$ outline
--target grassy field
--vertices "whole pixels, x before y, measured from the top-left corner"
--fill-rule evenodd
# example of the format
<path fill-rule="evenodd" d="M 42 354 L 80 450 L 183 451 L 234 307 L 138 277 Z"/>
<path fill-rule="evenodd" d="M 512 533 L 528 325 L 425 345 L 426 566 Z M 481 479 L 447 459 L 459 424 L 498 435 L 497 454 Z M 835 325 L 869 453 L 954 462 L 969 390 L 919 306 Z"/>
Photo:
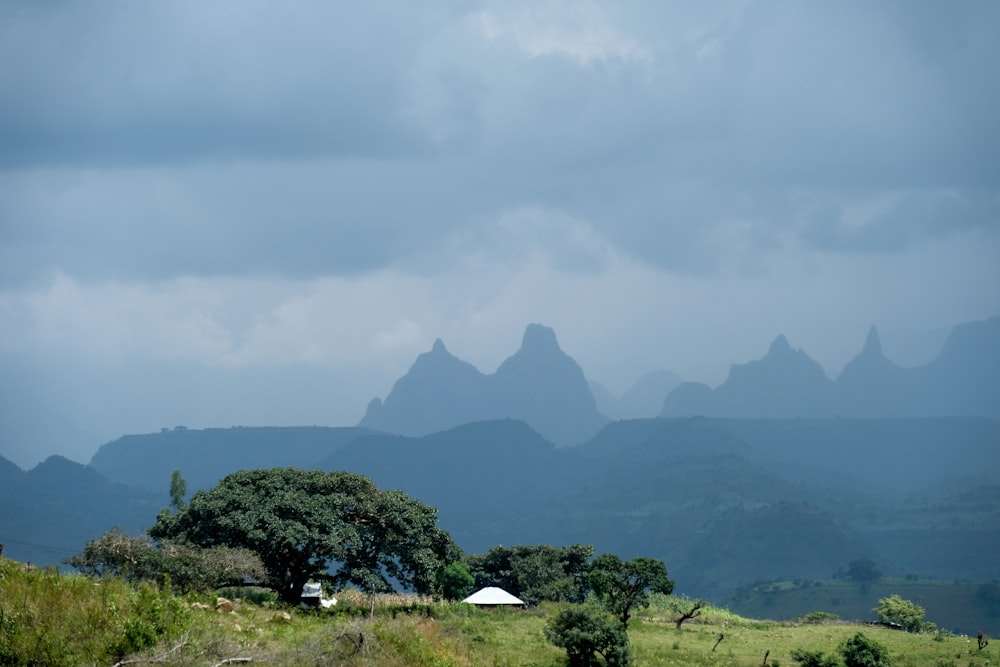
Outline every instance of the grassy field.
<path fill-rule="evenodd" d="M 744 589 L 730 605 L 742 615 L 790 620 L 815 611 L 828 611 L 845 620 L 875 620 L 873 610 L 879 599 L 897 594 L 926 608 L 926 621 L 934 622 L 939 628 L 974 635 L 979 632 L 1000 636 L 1000 616 L 987 614 L 975 596 L 981 584 L 933 580 L 886 579 L 865 587 L 844 579 L 815 582 L 777 582 Z"/>
<path fill-rule="evenodd" d="M 565 663 L 565 653 L 545 641 L 544 626 L 561 608 L 557 605 L 543 605 L 533 610 L 480 610 L 464 604 L 447 604 L 409 598 L 378 599 L 373 617 L 366 600 L 344 601 L 332 612 L 308 612 L 236 599 L 232 609 L 216 610 L 215 594 L 176 596 L 169 589 L 133 588 L 115 580 L 92 581 L 85 577 L 35 569 L 0 559 L 0 664 L 81 665 L 123 666 L 127 661 L 186 666 L 249 663 L 276 665 L 350 665 L 466 667 L 559 667 Z M 635 666 L 758 666 L 767 654 L 771 667 L 794 666 L 789 654 L 796 648 L 834 652 L 839 644 L 859 630 L 888 648 L 895 667 L 977 667 L 1000 660 L 1000 643 L 980 652 L 975 639 L 943 633 L 917 635 L 848 623 L 797 624 L 745 619 L 720 609 L 708 609 L 703 616 L 675 629 L 676 610 L 689 603 L 675 598 L 657 597 L 654 604 L 635 617 L 628 628 Z"/>

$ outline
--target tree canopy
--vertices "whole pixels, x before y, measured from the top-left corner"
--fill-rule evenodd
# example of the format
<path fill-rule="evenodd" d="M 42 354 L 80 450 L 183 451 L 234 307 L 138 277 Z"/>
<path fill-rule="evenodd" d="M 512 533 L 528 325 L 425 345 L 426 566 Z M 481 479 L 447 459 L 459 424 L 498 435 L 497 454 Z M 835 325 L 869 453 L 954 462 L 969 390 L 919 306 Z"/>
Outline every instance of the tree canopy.
<path fill-rule="evenodd" d="M 624 628 L 626 628 L 633 609 L 648 605 L 650 592 L 669 594 L 673 591 L 674 583 L 668 576 L 666 566 L 660 561 L 645 557 L 638 557 L 626 562 L 614 554 L 601 554 L 591 563 L 589 579 L 592 589 L 607 609 L 617 616 Z"/>
<path fill-rule="evenodd" d="M 368 592 L 389 592 L 397 585 L 423 593 L 434 592 L 438 573 L 446 564 L 459 560 L 461 553 L 447 532 L 437 526 L 437 510 L 398 491 L 382 491 L 367 477 L 346 472 L 308 471 L 292 468 L 239 471 L 224 477 L 214 489 L 195 493 L 185 507 L 175 514 L 162 512 L 148 534 L 158 540 L 184 540 L 203 547 L 222 545 L 246 548 L 260 556 L 268 577 L 264 583 L 277 591 L 284 601 L 298 602 L 303 585 L 311 579 L 328 581 L 335 585 L 353 584 Z"/>
<path fill-rule="evenodd" d="M 877 605 L 873 610 L 882 622 L 897 623 L 910 632 L 918 632 L 922 627 L 925 611 L 923 607 L 911 601 L 903 599 L 897 593 L 879 600 Z"/>
<path fill-rule="evenodd" d="M 595 552 L 591 545 L 553 546 L 542 544 L 538 545 L 499 546 L 491 548 L 487 553 L 468 556 L 466 561 L 478 587 L 493 586 L 502 588 L 532 605 L 542 601 L 583 602 L 588 590 L 588 562 Z"/>
<path fill-rule="evenodd" d="M 131 582 L 154 581 L 162 583 L 167 576 L 172 585 L 182 591 L 215 588 L 228 585 L 238 585 L 247 579 L 257 579 L 267 574 L 257 555 L 246 549 L 224 545 L 202 548 L 186 543 L 163 541 L 157 547 L 147 536 L 130 536 L 116 527 L 103 535 L 88 542 L 82 552 L 62 560 L 85 574 L 98 577 L 117 576 Z"/>
<path fill-rule="evenodd" d="M 855 581 L 864 584 L 868 584 L 876 582 L 882 577 L 882 573 L 878 569 L 873 561 L 866 558 L 851 561 L 848 565 L 846 576 Z"/>

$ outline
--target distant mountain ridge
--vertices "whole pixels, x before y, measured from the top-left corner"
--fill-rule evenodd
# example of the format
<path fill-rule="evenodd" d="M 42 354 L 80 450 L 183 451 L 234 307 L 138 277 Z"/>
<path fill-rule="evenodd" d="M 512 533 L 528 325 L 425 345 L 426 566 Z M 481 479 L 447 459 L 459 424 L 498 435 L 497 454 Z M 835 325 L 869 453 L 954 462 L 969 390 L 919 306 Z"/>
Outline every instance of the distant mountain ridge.
<path fill-rule="evenodd" d="M 999 576 L 994 555 L 1000 547 L 1000 514 L 990 499 L 1000 492 L 989 472 L 1000 465 L 1000 422 L 981 418 L 747 420 L 690 418 L 630 420 L 609 423 L 590 441 L 574 447 L 557 447 L 520 420 L 505 419 L 476 422 L 417 438 L 354 428 L 254 428 L 175 430 L 124 438 L 104 446 L 91 468 L 55 457 L 26 473 L 0 458 L 0 537 L 13 557 L 53 563 L 115 524 L 132 531 L 149 526 L 168 501 L 165 492 L 171 469 L 180 468 L 192 491 L 214 485 L 213 477 L 247 467 L 293 467 L 357 472 L 371 477 L 382 488 L 399 489 L 438 508 L 441 524 L 467 552 L 478 553 L 498 544 L 584 542 L 626 557 L 645 555 L 665 560 L 686 595 L 726 596 L 742 583 L 763 578 L 821 578 L 855 558 L 870 557 L 888 571 L 990 580 Z M 61 549 L 55 556 L 29 546 Z"/>
<path fill-rule="evenodd" d="M 641 377 L 622 397 L 616 397 L 600 384 L 586 379 L 580 366 L 560 349 L 553 329 L 534 323 L 527 326 L 521 348 L 489 376 L 450 353 L 439 338 L 396 383 L 384 400 L 372 399 L 359 426 L 401 435 L 422 436 L 472 422 L 504 418 L 521 419 L 558 446 L 580 444 L 610 420 L 655 417 L 791 418 L 977 416 L 1000 419 L 1000 316 L 986 320 L 956 325 L 935 360 L 916 368 L 902 368 L 885 357 L 877 329 L 871 326 L 861 351 L 833 381 L 803 349 L 794 349 L 784 335 L 777 335 L 764 358 L 732 366 L 727 380 L 716 388 L 697 382 L 683 382 L 675 374 L 660 370 Z"/>
<path fill-rule="evenodd" d="M 58 563 L 60 558 L 72 555 L 82 548 L 85 542 L 117 526 L 128 532 L 139 532 L 151 524 L 150 519 L 169 502 L 166 490 L 158 494 L 113 482 L 93 469 L 60 456 L 52 456 L 29 471 L 24 471 L 8 460 L 0 456 L 0 508 L 0 543 L 4 543 L 4 556 L 34 563 Z"/>
<path fill-rule="evenodd" d="M 201 429 L 178 428 L 157 433 L 125 436 L 102 446 L 91 459 L 88 467 L 116 482 L 163 493 L 168 491 L 173 469 L 179 469 L 188 484 L 189 491 L 212 488 L 224 476 L 237 470 L 279 467 L 309 467 L 356 437 L 371 433 L 368 429 L 349 427 L 244 427 Z"/>
<path fill-rule="evenodd" d="M 538 324 L 529 324 L 524 333 L 520 349 L 500 365 L 495 373 L 488 375 L 450 354 L 441 340 L 437 340 L 429 352 L 421 354 L 406 374 L 397 381 L 385 400 L 373 399 L 358 426 L 401 435 L 421 436 L 449 429 L 466 423 L 505 418 L 522 420 L 557 445 L 578 444 L 595 433 L 609 420 L 598 412 L 595 401 L 580 366 L 560 349 L 553 329 Z"/>
<path fill-rule="evenodd" d="M 848 364 L 835 381 L 828 379 L 821 367 L 802 350 L 793 350 L 783 335 L 778 336 L 763 359 L 732 365 L 728 379 L 715 389 L 700 383 L 683 383 L 668 395 L 660 413 L 662 417 L 703 416 L 737 418 L 754 418 L 881 417 L 979 416 L 1000 419 L 1000 316 L 985 321 L 965 323 L 955 327 L 938 356 L 927 364 L 916 368 L 902 368 L 885 358 L 876 328 L 870 328 L 862 352 Z"/>

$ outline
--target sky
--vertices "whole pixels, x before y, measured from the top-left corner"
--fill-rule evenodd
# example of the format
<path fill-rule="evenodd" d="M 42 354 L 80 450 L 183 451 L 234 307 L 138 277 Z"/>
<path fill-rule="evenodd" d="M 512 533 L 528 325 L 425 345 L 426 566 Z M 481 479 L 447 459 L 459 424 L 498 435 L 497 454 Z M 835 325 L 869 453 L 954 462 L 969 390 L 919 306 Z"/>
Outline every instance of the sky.
<path fill-rule="evenodd" d="M 953 324 L 1000 315 L 1000 3 L 984 0 L 618 2 L 426 0 L 366 2 L 177 1 L 162 3 L 4 0 L 0 13 L 0 454 L 27 469 L 54 453 L 85 463 L 99 446 L 122 435 L 175 426 L 352 425 L 436 339 L 487 374 L 517 350 L 527 323 L 545 323 L 590 379 L 621 395 L 639 376 L 659 368 L 717 386 L 732 365 L 760 358 L 779 333 L 820 362 L 832 379 L 861 348 L 870 325 L 878 326 L 889 358 L 911 367 L 932 359 Z"/>

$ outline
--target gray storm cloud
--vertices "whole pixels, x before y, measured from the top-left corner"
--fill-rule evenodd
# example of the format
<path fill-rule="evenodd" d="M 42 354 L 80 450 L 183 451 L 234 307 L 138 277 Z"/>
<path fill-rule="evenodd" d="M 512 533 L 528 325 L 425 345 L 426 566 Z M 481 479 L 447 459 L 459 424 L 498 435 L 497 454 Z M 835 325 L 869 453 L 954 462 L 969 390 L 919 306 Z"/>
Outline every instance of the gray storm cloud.
<path fill-rule="evenodd" d="M 263 380 L 272 372 L 291 384 L 300 370 L 339 399 L 306 413 L 248 397 L 245 414 L 276 422 L 349 423 L 437 337 L 487 372 L 513 350 L 527 321 L 545 322 L 593 377 L 620 389 L 646 371 L 663 366 L 693 379 L 720 382 L 729 364 L 760 356 L 773 336 L 783 332 L 835 373 L 857 349 L 871 323 L 885 330 L 934 331 L 1000 311 L 1000 151 L 998 74 L 1000 6 L 992 2 L 778 3 L 442 2 L 341 5 L 321 2 L 3 3 L 0 18 L 0 360 L 36 399 L 9 411 L 6 442 L 17 441 L 22 462 L 36 440 L 80 452 L 123 430 L 162 427 L 148 405 L 127 423 L 110 408 L 56 401 L 67 429 L 39 436 L 53 385 L 86 386 L 85 377 L 107 378 L 108 407 L 138 380 L 120 366 L 153 367 L 183 387 L 184 373 L 248 373 Z M 186 412 L 166 389 L 154 399 L 173 420 Z M 218 419 L 243 416 L 234 400 Z M 197 408 L 203 424 L 213 424 L 211 407 Z"/>

